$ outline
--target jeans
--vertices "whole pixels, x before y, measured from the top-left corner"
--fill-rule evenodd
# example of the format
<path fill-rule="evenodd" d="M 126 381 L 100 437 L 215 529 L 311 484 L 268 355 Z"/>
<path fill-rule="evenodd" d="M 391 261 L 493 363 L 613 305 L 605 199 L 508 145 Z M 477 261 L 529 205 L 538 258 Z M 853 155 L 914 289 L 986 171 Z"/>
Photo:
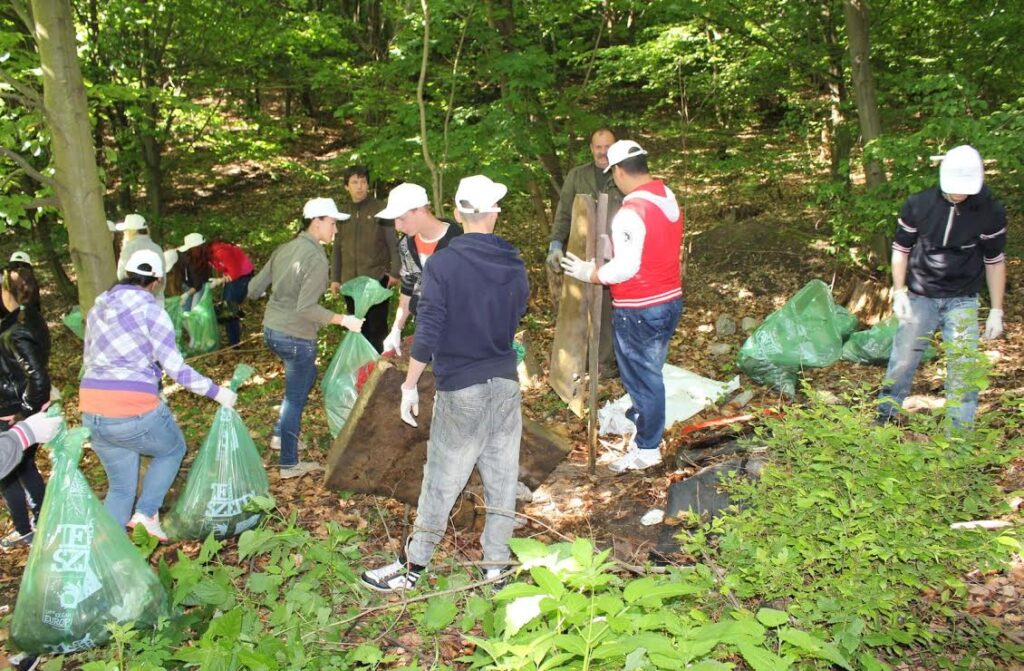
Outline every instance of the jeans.
<path fill-rule="evenodd" d="M 108 487 L 105 505 L 119 524 L 125 525 L 131 516 L 133 504 L 136 512 L 151 517 L 159 512 L 165 497 L 177 474 L 186 450 L 185 440 L 169 408 L 162 401 L 155 409 L 143 415 L 131 417 L 111 417 L 83 412 L 83 424 L 90 430 L 93 449 L 103 465 L 107 475 Z M 143 479 L 141 492 L 136 500 L 141 456 L 153 457 Z"/>
<path fill-rule="evenodd" d="M 633 406 L 625 414 L 637 427 L 635 442 L 639 449 L 657 449 L 660 443 L 665 429 L 665 390 L 662 370 L 667 357 L 669 342 L 677 326 L 683 307 L 682 297 L 671 301 L 644 308 L 615 308 L 613 316 L 614 345 L 621 381 L 630 397 Z"/>
<path fill-rule="evenodd" d="M 944 342 L 947 347 L 946 408 L 947 416 L 955 428 L 969 428 L 973 423 L 978 401 L 978 389 L 966 380 L 974 354 L 978 348 L 978 296 L 946 298 L 931 298 L 910 293 L 911 319 L 905 323 L 901 323 L 897 331 L 880 395 L 879 421 L 887 421 L 898 415 L 903 402 L 909 393 L 915 372 L 935 330 L 941 326 Z"/>
<path fill-rule="evenodd" d="M 507 562 L 510 554 L 508 543 L 513 534 L 515 519 L 515 499 L 522 428 L 521 399 L 518 381 L 494 377 L 486 382 L 455 391 L 437 391 L 435 397 L 426 462 L 413 533 L 406 546 L 406 559 L 415 565 L 428 566 L 436 545 L 443 537 L 451 509 L 476 467 L 483 481 L 486 510 L 486 520 L 481 540 L 484 561 Z"/>
<path fill-rule="evenodd" d="M 223 298 L 227 304 L 231 315 L 225 321 L 225 327 L 229 345 L 237 345 L 241 338 L 241 322 L 239 316 L 242 302 L 247 298 L 247 289 L 252 273 L 228 282 L 224 285 Z"/>
<path fill-rule="evenodd" d="M 30 510 L 34 519 L 38 521 L 45 492 L 45 483 L 35 463 L 35 456 L 38 446 L 34 444 L 25 450 L 18 465 L 0 480 L 0 488 L 17 532 L 22 535 L 30 533 L 33 529 L 32 519 L 30 519 Z M 6 429 L 7 423 L 1 423 Z"/>
<path fill-rule="evenodd" d="M 274 429 L 274 435 L 281 438 L 280 466 L 284 467 L 293 466 L 298 463 L 297 443 L 300 430 L 301 417 L 317 375 L 316 360 L 316 340 L 297 338 L 275 330 L 264 327 L 265 341 L 269 349 L 283 361 L 285 369 L 285 394 L 281 405 L 279 417 Z"/>

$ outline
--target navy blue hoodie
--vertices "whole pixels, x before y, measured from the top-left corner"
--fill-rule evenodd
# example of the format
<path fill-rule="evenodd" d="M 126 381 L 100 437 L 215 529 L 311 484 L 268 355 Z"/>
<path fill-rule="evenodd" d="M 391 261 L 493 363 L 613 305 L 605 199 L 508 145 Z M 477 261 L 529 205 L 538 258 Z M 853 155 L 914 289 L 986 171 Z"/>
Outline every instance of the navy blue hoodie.
<path fill-rule="evenodd" d="M 515 353 L 511 345 L 520 320 L 526 311 L 529 289 L 525 267 L 516 247 L 495 234 L 467 233 L 452 239 L 448 247 L 435 253 L 425 265 L 414 340 L 411 356 L 421 362 L 433 362 L 437 390 L 455 391 L 496 378 L 518 379 Z"/>

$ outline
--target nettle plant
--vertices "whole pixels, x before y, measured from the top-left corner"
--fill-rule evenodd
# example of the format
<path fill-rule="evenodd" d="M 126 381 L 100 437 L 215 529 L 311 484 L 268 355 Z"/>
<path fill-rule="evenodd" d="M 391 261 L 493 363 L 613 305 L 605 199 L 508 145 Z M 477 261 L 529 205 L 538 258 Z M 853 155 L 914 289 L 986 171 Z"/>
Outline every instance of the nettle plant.
<path fill-rule="evenodd" d="M 707 605 L 722 603 L 712 570 L 704 565 L 668 570 L 663 574 L 627 579 L 619 577 L 623 567 L 609 558 L 610 550 L 596 552 L 592 544 L 584 539 L 547 546 L 532 539 L 514 539 L 511 544 L 523 571 L 533 582 L 511 584 L 496 595 L 493 619 L 484 619 L 483 635 L 465 636 L 478 647 L 473 655 L 462 659 L 472 668 L 520 670 L 586 669 L 733 669 L 740 658 L 751 668 L 760 670 L 786 669 L 799 660 L 815 660 L 844 669 L 853 668 L 837 646 L 791 625 L 791 617 L 783 611 L 767 608 L 751 611 L 736 605 L 719 609 L 717 622 Z"/>

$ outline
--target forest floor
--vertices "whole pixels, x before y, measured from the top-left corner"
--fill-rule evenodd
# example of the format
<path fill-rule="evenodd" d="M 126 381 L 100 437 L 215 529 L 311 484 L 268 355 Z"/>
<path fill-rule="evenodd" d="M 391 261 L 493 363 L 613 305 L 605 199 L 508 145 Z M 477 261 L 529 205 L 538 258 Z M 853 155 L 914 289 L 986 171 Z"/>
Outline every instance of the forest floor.
<path fill-rule="evenodd" d="M 684 313 L 670 348 L 668 363 L 722 381 L 739 373 L 733 361 L 747 333 L 718 337 L 714 325 L 719 315 L 762 320 L 809 280 L 816 278 L 834 286 L 834 295 L 841 299 L 864 276 L 843 267 L 828 247 L 825 215 L 805 205 L 807 187 L 802 178 L 766 167 L 738 174 L 731 159 L 702 158 L 700 176 L 674 143 L 647 138 L 656 165 L 676 192 L 686 211 L 687 254 Z M 523 509 L 528 521 L 516 534 L 547 541 L 586 536 L 628 564 L 644 564 L 661 530 L 640 525 L 639 518 L 651 508 L 664 508 L 668 486 L 697 470 L 676 468 L 674 458 L 647 473 L 614 476 L 601 464 L 593 476 L 587 473 L 586 422 L 571 413 L 547 385 L 524 393 L 524 414 L 566 434 L 574 449 Z M 225 236 L 250 247 L 257 262 L 264 260 L 307 196 L 328 195 L 344 201 L 335 153 L 336 139 L 300 142 L 289 159 L 331 179 L 311 179 L 309 173 L 274 169 L 256 163 L 222 167 L 174 185 L 175 198 L 170 208 L 178 239 L 192 227 L 220 226 Z M 329 522 L 363 529 L 362 555 L 388 562 L 400 544 L 404 505 L 389 499 L 329 491 L 317 475 L 287 481 L 278 479 L 274 453 L 264 451 L 272 492 L 283 515 L 297 514 L 299 524 L 323 535 Z M 279 361 L 267 351 L 259 337 L 262 307 L 252 304 L 243 321 L 248 338 L 239 349 L 204 355 L 192 364 L 216 380 L 227 380 L 237 362 L 254 365 L 257 373 L 240 393 L 238 408 L 259 447 L 265 451 L 277 413 L 283 374 Z M 530 221 L 525 204 L 512 204 L 503 214 L 497 230 L 522 249 L 530 274 L 532 290 L 528 318 L 531 344 L 544 369 L 555 325 L 543 265 L 548 222 Z M 1005 339 L 984 345 L 993 364 L 990 387 L 982 393 L 980 413 L 999 413 L 1002 395 L 1020 396 L 1024 387 L 1024 310 L 1012 291 L 1022 283 L 1024 263 L 1017 255 L 1009 260 L 1009 287 Z M 971 584 L 970 613 L 995 620 L 1013 639 L 1024 639 L 1024 563 L 997 572 L 964 577 Z M 67 306 L 48 296 L 44 301 L 53 333 L 52 375 L 64 394 L 71 421 L 77 422 L 76 395 L 82 345 L 59 321 Z M 848 389 L 878 386 L 883 369 L 840 362 L 826 369 L 808 370 L 804 376 L 813 391 L 840 399 Z M 215 406 L 172 385 L 166 391 L 190 446 L 186 467 L 206 433 Z M 324 462 L 331 443 L 318 384 L 313 390 L 303 421 L 303 437 L 312 448 L 305 457 Z M 0 614 L 13 607 L 28 550 L 20 549 L 0 554 Z M 439 548 L 440 564 L 479 560 L 479 532 L 463 528 L 450 533 Z M 912 402 L 921 407 L 934 407 L 942 399 L 942 370 L 933 362 L 918 372 Z M 756 414 L 788 404 L 781 396 L 742 377 L 742 385 L 756 394 L 744 411 Z M 1000 481 L 1008 496 L 1024 488 L 1024 454 L 1009 466 Z M 708 434 L 699 432 L 684 436 L 679 423 L 666 433 L 667 455 Z M 82 467 L 98 493 L 105 491 L 103 469 L 88 449 Z M 163 545 L 153 557 L 171 559 L 178 549 L 194 555 L 199 544 L 188 542 Z M 328 328 L 321 340 L 321 373 L 341 334 Z M 601 399 L 617 398 L 623 393 L 619 380 L 601 381 Z M 727 415 L 735 409 L 710 407 L 689 422 Z M 729 354 L 713 355 L 708 348 L 716 342 L 731 344 Z M 0 533 L 6 533 L 10 524 L 5 512 L 0 513 Z M 166 500 L 172 502 L 188 468 Z M 682 555 L 670 555 L 662 561 L 685 562 Z M 663 156 L 679 156 L 670 164 Z"/>

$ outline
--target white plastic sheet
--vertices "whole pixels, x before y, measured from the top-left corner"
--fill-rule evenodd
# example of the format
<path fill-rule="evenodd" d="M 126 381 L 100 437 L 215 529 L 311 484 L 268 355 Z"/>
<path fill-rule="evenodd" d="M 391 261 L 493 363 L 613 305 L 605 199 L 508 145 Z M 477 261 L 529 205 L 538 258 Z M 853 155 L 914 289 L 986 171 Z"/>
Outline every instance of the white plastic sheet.
<path fill-rule="evenodd" d="M 701 376 L 673 365 L 666 364 L 663 369 L 666 394 L 666 428 L 695 415 L 711 403 L 739 389 L 739 375 L 728 382 L 721 382 Z M 628 394 L 616 400 L 608 402 L 598 411 L 599 435 L 623 435 L 635 432 L 635 425 L 625 417 L 626 410 L 632 405 Z"/>

